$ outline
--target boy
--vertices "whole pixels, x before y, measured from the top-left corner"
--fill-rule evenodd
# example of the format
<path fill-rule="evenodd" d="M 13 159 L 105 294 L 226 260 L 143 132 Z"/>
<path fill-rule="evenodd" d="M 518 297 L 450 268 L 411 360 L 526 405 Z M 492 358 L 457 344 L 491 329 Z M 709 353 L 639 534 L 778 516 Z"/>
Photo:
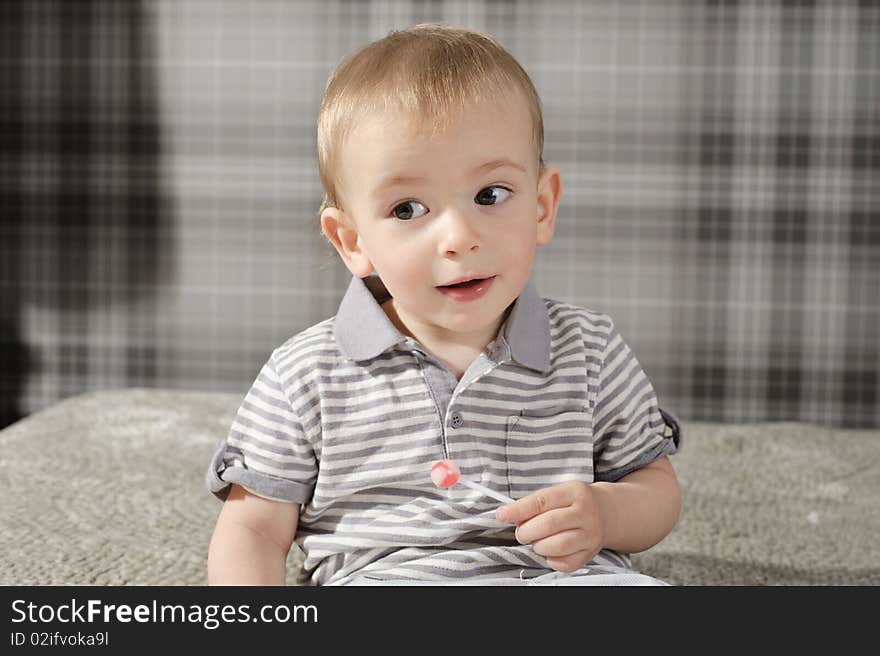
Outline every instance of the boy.
<path fill-rule="evenodd" d="M 529 281 L 537 247 L 551 240 L 562 188 L 559 171 L 542 163 L 543 131 L 540 102 L 528 75 L 492 38 L 473 31 L 421 24 L 375 42 L 342 62 L 327 83 L 318 121 L 318 159 L 325 195 L 320 214 L 322 230 L 354 277 L 335 317 L 305 330 L 274 351 L 244 401 L 227 439 L 221 444 L 208 471 L 209 487 L 224 502 L 209 549 L 209 584 L 284 584 L 286 557 L 294 539 L 306 552 L 302 581 L 320 585 L 470 582 L 657 583 L 632 571 L 627 554 L 649 548 L 671 532 L 680 510 L 680 489 L 667 455 L 675 452 L 680 437 L 676 422 L 660 410 L 650 383 L 608 316 L 539 297 Z M 433 487 L 429 475 L 434 462 L 453 458 L 464 476 L 516 499 L 505 506 L 462 485 L 445 491 Z"/>

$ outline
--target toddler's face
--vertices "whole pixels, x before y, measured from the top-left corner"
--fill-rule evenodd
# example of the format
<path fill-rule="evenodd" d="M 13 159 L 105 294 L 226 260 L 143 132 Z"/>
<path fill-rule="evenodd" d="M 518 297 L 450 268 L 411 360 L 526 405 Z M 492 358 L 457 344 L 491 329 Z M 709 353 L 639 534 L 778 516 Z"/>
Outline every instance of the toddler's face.
<path fill-rule="evenodd" d="M 561 186 L 558 172 L 550 166 L 538 180 L 538 165 L 531 136 L 531 119 L 524 101 L 515 96 L 490 104 L 471 106 L 434 139 L 420 134 L 413 122 L 400 115 L 374 116 L 354 129 L 343 147 L 341 180 L 346 206 L 343 212 L 331 209 L 351 231 L 339 236 L 340 245 L 330 236 L 352 273 L 362 278 L 375 269 L 391 294 L 398 317 L 415 333 L 424 329 L 453 333 L 475 333 L 497 327 L 506 308 L 521 293 L 531 274 L 536 247 L 551 240 Z M 454 288 L 449 285 L 472 280 L 477 280 Z M 348 239 L 349 249 L 339 248 Z"/>

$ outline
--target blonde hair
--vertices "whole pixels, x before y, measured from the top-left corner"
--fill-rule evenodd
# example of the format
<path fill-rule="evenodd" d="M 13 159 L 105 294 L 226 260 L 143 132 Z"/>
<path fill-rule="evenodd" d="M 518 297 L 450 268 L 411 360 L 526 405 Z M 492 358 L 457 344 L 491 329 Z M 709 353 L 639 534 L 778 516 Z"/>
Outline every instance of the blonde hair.
<path fill-rule="evenodd" d="M 404 30 L 393 32 L 346 57 L 340 62 L 327 81 L 318 117 L 317 150 L 319 172 L 324 192 L 319 214 L 327 207 L 339 207 L 341 194 L 337 184 L 339 153 L 347 136 L 364 116 L 394 108 L 417 118 L 421 128 L 441 131 L 468 103 L 508 97 L 512 90 L 520 89 L 527 103 L 532 120 L 532 133 L 539 173 L 545 168 L 542 156 L 544 135 L 541 101 L 529 76 L 516 60 L 491 36 L 470 29 L 434 24 L 419 24 Z"/>

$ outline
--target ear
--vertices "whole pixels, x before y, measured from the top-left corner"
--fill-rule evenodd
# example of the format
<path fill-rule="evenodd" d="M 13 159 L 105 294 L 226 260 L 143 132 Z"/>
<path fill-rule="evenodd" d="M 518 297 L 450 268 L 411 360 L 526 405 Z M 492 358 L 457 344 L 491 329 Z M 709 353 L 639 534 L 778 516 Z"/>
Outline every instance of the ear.
<path fill-rule="evenodd" d="M 355 277 L 362 278 L 368 276 L 374 268 L 370 260 L 361 248 L 360 238 L 353 221 L 339 208 L 329 207 L 324 209 L 321 215 L 321 225 L 323 233 L 337 251 L 348 269 Z"/>
<path fill-rule="evenodd" d="M 554 167 L 546 167 L 538 180 L 537 205 L 537 245 L 543 245 L 548 244 L 554 233 L 557 212 L 562 193 L 562 182 L 561 175 L 558 169 Z"/>

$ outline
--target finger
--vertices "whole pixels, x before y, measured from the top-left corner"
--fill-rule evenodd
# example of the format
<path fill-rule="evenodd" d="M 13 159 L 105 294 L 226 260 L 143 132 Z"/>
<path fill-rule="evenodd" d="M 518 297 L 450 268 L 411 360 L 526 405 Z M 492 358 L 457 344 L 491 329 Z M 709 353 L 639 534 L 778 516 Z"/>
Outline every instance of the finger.
<path fill-rule="evenodd" d="M 532 544 L 538 541 L 568 530 L 583 528 L 576 513 L 569 506 L 549 510 L 533 517 L 520 524 L 515 531 L 515 537 L 520 544 Z"/>
<path fill-rule="evenodd" d="M 570 573 L 579 569 L 589 562 L 596 555 L 587 550 L 582 550 L 570 555 L 559 557 L 547 557 L 546 560 L 549 567 L 556 571 L 566 573 Z"/>
<path fill-rule="evenodd" d="M 571 490 L 568 486 L 558 485 L 549 488 L 545 488 L 532 493 L 512 503 L 501 506 L 496 510 L 496 517 L 499 521 L 519 524 L 550 509 L 567 506 L 571 504 Z"/>
<path fill-rule="evenodd" d="M 566 530 L 536 541 L 532 543 L 532 547 L 537 554 L 550 558 L 562 558 L 578 552 L 590 549 L 594 546 L 590 537 L 583 529 L 573 529 L 571 530 Z"/>

